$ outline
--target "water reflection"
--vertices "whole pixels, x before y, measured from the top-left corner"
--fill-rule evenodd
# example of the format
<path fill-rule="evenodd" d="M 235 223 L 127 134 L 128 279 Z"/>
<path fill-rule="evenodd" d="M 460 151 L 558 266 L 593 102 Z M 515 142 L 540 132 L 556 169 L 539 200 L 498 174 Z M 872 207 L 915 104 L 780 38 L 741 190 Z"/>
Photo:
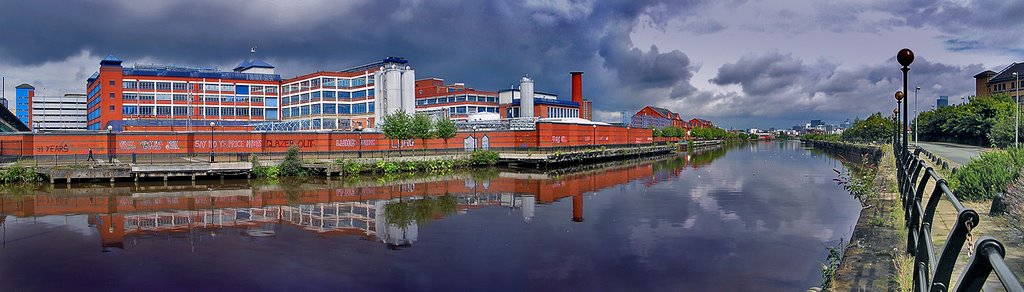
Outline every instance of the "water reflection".
<path fill-rule="evenodd" d="M 343 283 L 358 290 L 728 290 L 732 291 L 805 289 L 816 282 L 826 243 L 839 240 L 856 219 L 859 205 L 831 182 L 831 164 L 796 143 L 768 142 L 699 149 L 670 158 L 614 163 L 547 172 L 490 171 L 431 176 L 409 176 L 387 181 L 375 180 L 254 183 L 243 181 L 103 185 L 82 187 L 48 187 L 0 197 L 0 216 L 4 231 L 4 248 L 0 250 L 0 278 L 0 290 L 116 290 L 125 287 L 186 287 L 211 289 L 301 290 L 322 288 L 324 283 Z"/>
<path fill-rule="evenodd" d="M 583 223 L 583 194 L 635 181 L 643 181 L 648 187 L 677 175 L 687 167 L 697 168 L 712 161 L 697 153 L 658 161 L 642 161 L 638 163 L 612 163 L 612 167 L 566 174 L 527 173 L 487 171 L 423 177 L 418 175 L 384 182 L 376 180 L 348 181 L 317 180 L 313 181 L 285 181 L 275 184 L 233 181 L 211 184 L 119 184 L 112 187 L 52 187 L 36 190 L 33 195 L 0 196 L 0 217 L 11 215 L 20 218 L 87 213 L 88 224 L 99 233 L 102 248 L 107 252 L 112 248 L 125 248 L 124 241 L 155 238 L 162 233 L 192 236 L 216 236 L 216 230 L 228 228 L 248 237 L 274 237 L 279 225 L 290 225 L 320 236 L 353 236 L 379 241 L 389 248 L 409 247 L 418 240 L 418 225 L 459 212 L 465 212 L 483 206 L 503 206 L 521 212 L 523 222 L 532 222 L 537 205 L 553 202 L 571 196 L 572 206 L 571 221 Z M 725 150 L 711 150 L 718 158 Z M 699 157 L 700 164 L 692 163 L 693 157 Z"/>

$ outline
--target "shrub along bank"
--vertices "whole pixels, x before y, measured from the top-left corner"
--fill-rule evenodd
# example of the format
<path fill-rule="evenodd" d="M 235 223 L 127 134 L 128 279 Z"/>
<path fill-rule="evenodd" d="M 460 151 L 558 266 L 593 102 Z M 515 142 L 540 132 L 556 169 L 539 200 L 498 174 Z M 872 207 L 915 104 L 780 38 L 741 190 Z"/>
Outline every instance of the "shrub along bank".
<path fill-rule="evenodd" d="M 357 175 L 364 172 L 370 172 L 384 174 L 394 174 L 404 172 L 443 172 L 461 168 L 493 166 L 499 162 L 498 152 L 486 150 L 475 150 L 466 157 L 458 159 L 436 159 L 400 161 L 382 160 L 375 163 L 364 163 L 348 160 L 338 159 L 331 163 L 341 166 L 341 172 L 347 175 Z M 298 157 L 296 148 L 294 156 L 290 148 L 288 156 L 278 165 L 262 166 L 256 156 L 252 156 L 252 174 L 257 177 L 264 178 L 293 177 L 302 177 L 309 174 L 309 170 L 302 167 L 301 161 Z"/>

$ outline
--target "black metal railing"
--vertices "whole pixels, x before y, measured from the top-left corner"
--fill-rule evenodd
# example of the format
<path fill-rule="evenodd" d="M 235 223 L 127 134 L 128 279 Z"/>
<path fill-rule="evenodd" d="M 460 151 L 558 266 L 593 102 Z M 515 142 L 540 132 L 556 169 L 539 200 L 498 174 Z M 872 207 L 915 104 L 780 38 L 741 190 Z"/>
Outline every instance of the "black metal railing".
<path fill-rule="evenodd" d="M 955 291 L 980 291 L 993 271 L 1007 291 L 1024 291 L 1020 281 L 1004 261 L 1005 249 L 1002 243 L 992 237 L 985 236 L 973 243 L 973 231 L 980 223 L 980 217 L 975 210 L 965 207 L 957 198 L 944 179 L 931 167 L 926 167 L 924 160 L 918 157 L 922 150 L 918 148 L 913 151 L 903 150 L 899 143 L 893 143 L 896 156 L 898 187 L 901 197 L 908 235 L 906 246 L 907 253 L 914 256 L 913 287 L 914 291 L 948 291 L 952 275 L 958 257 L 966 245 L 969 261 L 956 282 Z M 943 199 L 948 200 L 957 211 L 956 222 L 950 231 L 940 253 L 936 253 L 932 238 L 933 221 L 936 215 L 938 204 Z M 931 186 L 928 197 L 924 197 L 926 189 Z"/>

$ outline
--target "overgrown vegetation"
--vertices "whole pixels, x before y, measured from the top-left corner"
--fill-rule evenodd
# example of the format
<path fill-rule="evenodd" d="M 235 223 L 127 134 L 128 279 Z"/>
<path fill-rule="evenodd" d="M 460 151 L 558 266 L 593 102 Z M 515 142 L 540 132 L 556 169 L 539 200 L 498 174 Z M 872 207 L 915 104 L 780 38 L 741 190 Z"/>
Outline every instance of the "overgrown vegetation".
<path fill-rule="evenodd" d="M 1002 202 L 1005 207 L 1003 216 L 1007 221 L 1007 225 L 1011 226 L 1018 236 L 1024 236 L 1024 178 L 1017 178 L 1010 186 L 1003 197 Z"/>
<path fill-rule="evenodd" d="M 470 156 L 469 160 L 469 164 L 473 165 L 482 166 L 491 166 L 497 164 L 500 158 L 498 153 L 494 151 L 482 150 L 474 150 Z"/>
<path fill-rule="evenodd" d="M 1021 169 L 1024 165 L 1024 148 L 1008 148 L 1010 149 L 982 153 L 980 157 L 961 167 L 950 176 L 950 185 L 956 192 L 958 199 L 970 201 L 989 200 L 993 198 L 999 193 L 1005 192 L 1011 183 L 1019 178 Z"/>
<path fill-rule="evenodd" d="M 919 115 L 918 124 L 920 138 L 925 141 L 941 141 L 984 146 L 993 145 L 1003 147 L 1011 144 L 1014 140 L 1014 121 L 1013 114 L 1015 106 L 1013 101 L 1008 94 L 996 94 L 988 96 L 975 97 L 963 105 L 949 106 L 923 112 Z"/>
<path fill-rule="evenodd" d="M 36 182 L 42 180 L 42 177 L 36 172 L 34 167 L 27 167 L 22 165 L 20 160 L 5 168 L 0 169 L 0 183 L 7 184 L 21 183 Z"/>
<path fill-rule="evenodd" d="M 822 267 L 820 285 L 821 291 L 830 291 L 834 285 L 834 278 L 842 258 L 843 244 L 844 243 L 841 239 L 838 244 L 834 246 L 826 246 L 828 254 L 825 260 L 821 265 Z"/>
<path fill-rule="evenodd" d="M 439 159 L 402 161 L 382 160 L 372 164 L 363 164 L 351 161 L 335 162 L 342 164 L 342 172 L 349 175 L 353 175 L 358 174 L 364 171 L 372 171 L 376 173 L 387 174 L 395 174 L 403 172 L 421 172 L 440 173 L 450 171 L 455 169 L 473 166 L 494 166 L 499 160 L 498 152 L 486 150 L 474 150 L 468 157 L 459 159 Z"/>
<path fill-rule="evenodd" d="M 302 177 L 306 176 L 308 172 L 302 165 L 301 160 L 298 155 L 299 148 L 295 145 L 292 145 L 287 152 L 285 157 L 283 161 L 278 165 L 278 176 L 291 177 Z"/>
<path fill-rule="evenodd" d="M 276 179 L 279 175 L 279 168 L 276 166 L 264 166 L 260 164 L 259 160 L 257 155 L 252 154 L 250 160 L 252 165 L 251 170 L 253 176 L 259 178 L 263 178 Z"/>

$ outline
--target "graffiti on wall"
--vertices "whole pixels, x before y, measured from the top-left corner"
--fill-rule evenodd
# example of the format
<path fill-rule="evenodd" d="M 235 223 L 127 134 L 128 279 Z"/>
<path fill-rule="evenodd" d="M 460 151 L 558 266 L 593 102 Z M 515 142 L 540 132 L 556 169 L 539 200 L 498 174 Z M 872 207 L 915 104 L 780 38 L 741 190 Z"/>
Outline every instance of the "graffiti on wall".
<path fill-rule="evenodd" d="M 356 139 L 336 139 L 335 142 L 335 146 L 340 147 L 356 147 Z M 362 146 L 376 146 L 376 139 L 361 139 Z"/>
<path fill-rule="evenodd" d="M 181 149 L 177 140 L 164 141 L 156 140 L 132 141 L 118 141 L 118 150 L 148 150 L 152 151 L 161 150 L 179 150 Z"/>
<path fill-rule="evenodd" d="M 215 148 L 223 148 L 227 149 L 234 148 L 261 148 L 263 144 L 262 140 L 256 139 L 243 139 L 241 140 L 196 140 L 194 143 L 194 148 L 207 149 L 211 148 L 211 144 Z"/>

